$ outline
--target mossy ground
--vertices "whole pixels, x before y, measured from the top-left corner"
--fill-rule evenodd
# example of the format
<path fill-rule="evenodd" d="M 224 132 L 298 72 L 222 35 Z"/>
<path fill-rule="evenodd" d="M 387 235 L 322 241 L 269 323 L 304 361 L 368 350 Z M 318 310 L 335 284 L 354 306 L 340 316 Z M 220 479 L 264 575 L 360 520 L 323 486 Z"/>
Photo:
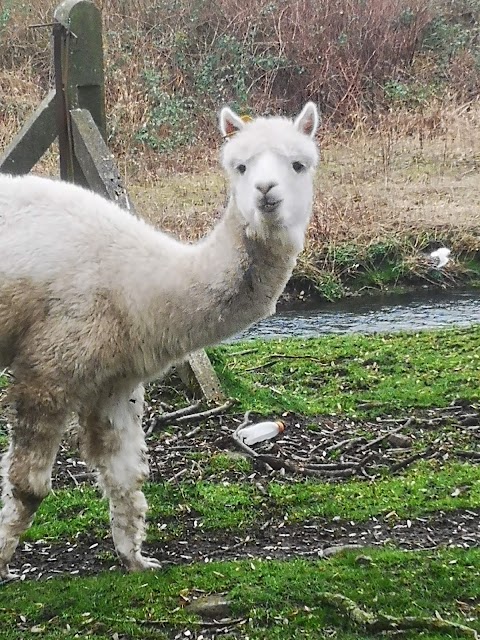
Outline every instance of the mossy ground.
<path fill-rule="evenodd" d="M 213 361 L 229 395 L 239 400 L 240 407 L 263 413 L 287 411 L 304 415 L 343 413 L 352 416 L 397 414 L 414 408 L 446 406 L 455 399 L 477 402 L 480 398 L 480 327 L 467 329 L 365 336 L 360 334 L 347 337 L 331 336 L 320 339 L 303 339 L 258 341 L 218 348 L 211 352 Z"/>

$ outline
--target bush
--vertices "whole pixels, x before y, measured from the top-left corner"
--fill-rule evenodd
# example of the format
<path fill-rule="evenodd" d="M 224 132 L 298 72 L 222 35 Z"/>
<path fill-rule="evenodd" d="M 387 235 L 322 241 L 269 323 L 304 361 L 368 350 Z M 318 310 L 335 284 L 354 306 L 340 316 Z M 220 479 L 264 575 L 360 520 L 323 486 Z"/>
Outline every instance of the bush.
<path fill-rule="evenodd" d="M 201 139 L 204 143 L 213 132 L 215 112 L 226 102 L 243 111 L 295 113 L 308 98 L 317 102 L 323 114 L 325 126 L 332 124 L 353 125 L 361 112 L 363 118 L 397 106 L 422 107 L 431 97 L 454 91 L 463 100 L 479 91 L 479 42 L 480 0 L 336 0 L 216 0 L 102 0 L 104 24 L 110 139 L 114 146 L 134 142 L 166 153 Z M 45 0 L 6 0 L 0 11 L 0 67 L 18 74 L 27 67 L 46 90 L 50 80 L 51 55 L 48 30 L 28 30 L 28 24 L 52 19 L 45 12 Z"/>

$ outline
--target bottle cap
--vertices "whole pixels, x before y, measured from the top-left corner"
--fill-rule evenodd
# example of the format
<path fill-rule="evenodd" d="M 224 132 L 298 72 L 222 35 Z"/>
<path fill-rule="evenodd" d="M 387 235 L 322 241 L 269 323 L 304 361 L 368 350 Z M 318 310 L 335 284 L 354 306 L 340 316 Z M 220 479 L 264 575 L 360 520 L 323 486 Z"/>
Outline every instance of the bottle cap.
<path fill-rule="evenodd" d="M 285 425 L 283 421 L 279 420 L 275 422 L 278 426 L 280 434 L 281 433 L 283 433 L 285 429 Z"/>

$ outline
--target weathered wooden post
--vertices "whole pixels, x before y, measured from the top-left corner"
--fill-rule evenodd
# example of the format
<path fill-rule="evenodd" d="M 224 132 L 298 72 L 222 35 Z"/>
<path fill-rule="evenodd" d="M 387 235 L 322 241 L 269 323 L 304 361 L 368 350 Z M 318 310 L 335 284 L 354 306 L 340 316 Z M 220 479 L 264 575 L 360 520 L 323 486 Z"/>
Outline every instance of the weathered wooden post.
<path fill-rule="evenodd" d="M 65 0 L 57 8 L 54 14 L 53 38 L 54 44 L 55 90 L 51 91 L 0 157 L 0 171 L 16 174 L 28 173 L 58 136 L 60 156 L 60 174 L 62 179 L 85 185 L 134 213 L 133 207 L 106 143 L 106 121 L 101 13 L 91 0 Z M 195 389 L 201 392 L 208 400 L 219 401 L 224 397 L 217 377 L 204 350 L 191 355 L 187 363 L 178 367 L 179 374 Z"/>
<path fill-rule="evenodd" d="M 71 112 L 75 109 L 84 109 L 89 112 L 104 141 L 106 140 L 106 125 L 101 14 L 99 10 L 92 2 L 79 0 L 65 0 L 54 12 L 55 23 L 53 32 L 54 48 L 55 82 L 57 98 L 57 121 L 59 140 L 61 178 L 88 186 L 88 182 L 79 166 L 73 146 Z"/>

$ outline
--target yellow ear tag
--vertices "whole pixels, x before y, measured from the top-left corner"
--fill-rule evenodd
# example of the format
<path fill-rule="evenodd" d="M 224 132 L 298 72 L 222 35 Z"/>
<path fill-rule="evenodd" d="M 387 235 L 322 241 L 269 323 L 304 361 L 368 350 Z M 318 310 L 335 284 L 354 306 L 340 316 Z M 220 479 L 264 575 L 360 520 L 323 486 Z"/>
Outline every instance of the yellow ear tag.
<path fill-rule="evenodd" d="M 245 123 L 251 122 L 253 119 L 251 116 L 247 115 L 243 115 L 239 118 Z M 237 131 L 237 130 L 232 127 L 231 131 L 229 131 L 227 132 L 225 137 L 230 137 L 234 135 Z"/>

